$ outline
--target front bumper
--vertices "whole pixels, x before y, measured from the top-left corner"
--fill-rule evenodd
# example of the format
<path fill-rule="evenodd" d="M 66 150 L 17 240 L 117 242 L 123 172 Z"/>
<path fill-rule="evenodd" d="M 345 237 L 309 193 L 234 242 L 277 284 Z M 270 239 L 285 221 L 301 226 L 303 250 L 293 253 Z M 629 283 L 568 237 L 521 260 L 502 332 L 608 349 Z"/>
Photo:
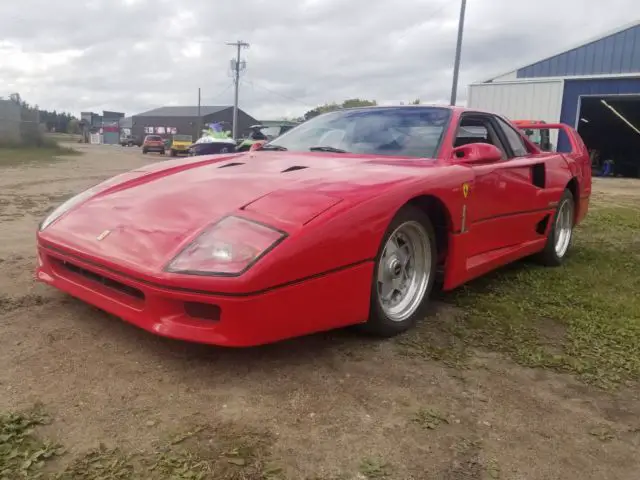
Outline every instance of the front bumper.
<path fill-rule="evenodd" d="M 165 287 L 136 279 L 39 245 L 38 253 L 37 279 L 157 335 L 199 343 L 236 347 L 254 346 L 364 322 L 369 315 L 370 287 L 374 264 L 369 262 L 263 292 L 244 295 L 227 295 Z"/>

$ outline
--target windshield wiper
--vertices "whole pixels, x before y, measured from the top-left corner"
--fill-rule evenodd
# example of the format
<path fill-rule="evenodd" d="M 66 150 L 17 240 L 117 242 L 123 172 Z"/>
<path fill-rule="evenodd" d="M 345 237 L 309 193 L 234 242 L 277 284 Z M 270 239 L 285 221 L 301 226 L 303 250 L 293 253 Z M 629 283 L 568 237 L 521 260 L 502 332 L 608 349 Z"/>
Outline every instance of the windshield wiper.
<path fill-rule="evenodd" d="M 334 147 L 328 146 L 315 146 L 308 149 L 312 152 L 320 152 L 341 153 L 348 153 L 346 150 L 340 149 Z"/>
<path fill-rule="evenodd" d="M 266 144 L 259 148 L 259 150 L 265 150 L 282 151 L 286 151 L 289 150 L 285 147 L 279 145 L 273 144 Z"/>

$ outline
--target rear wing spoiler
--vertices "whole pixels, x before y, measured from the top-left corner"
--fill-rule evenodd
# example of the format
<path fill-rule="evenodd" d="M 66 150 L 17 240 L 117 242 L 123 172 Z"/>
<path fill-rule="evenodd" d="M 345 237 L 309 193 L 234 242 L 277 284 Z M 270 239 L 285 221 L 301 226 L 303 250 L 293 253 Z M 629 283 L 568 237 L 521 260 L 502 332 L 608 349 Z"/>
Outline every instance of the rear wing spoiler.
<path fill-rule="evenodd" d="M 559 123 L 532 123 L 518 122 L 515 126 L 523 132 L 527 130 L 558 131 L 554 136 L 557 143 L 557 147 L 554 151 L 570 154 L 582 154 L 587 153 L 587 148 L 576 130 L 567 124 Z"/>

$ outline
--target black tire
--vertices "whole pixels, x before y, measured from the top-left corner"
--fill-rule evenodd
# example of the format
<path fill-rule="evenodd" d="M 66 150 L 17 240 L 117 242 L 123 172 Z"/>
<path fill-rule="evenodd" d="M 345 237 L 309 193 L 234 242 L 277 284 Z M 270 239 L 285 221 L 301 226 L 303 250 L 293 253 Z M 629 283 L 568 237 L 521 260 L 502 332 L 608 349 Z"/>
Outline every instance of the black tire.
<path fill-rule="evenodd" d="M 165 150 L 164 149 L 160 151 L 160 155 L 165 155 Z"/>
<path fill-rule="evenodd" d="M 566 189 L 563 194 L 559 202 L 554 215 L 550 222 L 552 222 L 544 249 L 534 257 L 540 264 L 554 267 L 562 265 L 570 249 L 573 238 L 573 228 L 575 224 L 575 201 L 573 195 L 570 190 Z M 566 247 L 559 252 L 556 248 L 557 241 L 556 236 L 556 232 L 558 225 L 558 218 L 563 208 L 570 208 L 571 226 Z"/>
<path fill-rule="evenodd" d="M 177 154 L 176 150 L 172 149 L 170 151 L 170 155 L 171 157 L 175 157 Z"/>
<path fill-rule="evenodd" d="M 148 152 L 148 150 L 143 148 L 142 152 L 143 154 L 147 154 Z"/>
<path fill-rule="evenodd" d="M 360 327 L 367 333 L 382 337 L 391 337 L 406 331 L 414 326 L 424 315 L 429 302 L 429 298 L 434 285 L 437 263 L 437 252 L 435 232 L 429 217 L 422 211 L 415 207 L 407 205 L 400 209 L 389 225 L 382 239 L 375 261 L 375 265 L 371 288 L 370 316 L 367 322 Z M 408 222 L 414 222 L 422 227 L 427 238 L 431 257 L 429 275 L 424 291 L 417 307 L 405 320 L 392 320 L 382 308 L 378 286 L 378 278 L 379 270 L 387 242 L 393 233 L 401 226 Z"/>

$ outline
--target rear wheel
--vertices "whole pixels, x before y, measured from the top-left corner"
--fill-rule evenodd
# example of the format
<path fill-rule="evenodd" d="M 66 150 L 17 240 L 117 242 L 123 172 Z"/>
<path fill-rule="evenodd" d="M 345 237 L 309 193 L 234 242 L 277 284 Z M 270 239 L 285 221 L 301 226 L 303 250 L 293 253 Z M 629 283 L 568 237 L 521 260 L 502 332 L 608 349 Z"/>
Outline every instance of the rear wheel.
<path fill-rule="evenodd" d="M 364 330 L 376 335 L 388 337 L 401 333 L 412 327 L 424 314 L 434 282 L 437 255 L 434 230 L 428 216 L 415 207 L 405 206 L 399 211 L 390 224 L 383 238 L 376 260 L 376 264 L 372 281 L 370 315 L 367 323 L 363 326 Z"/>
<path fill-rule="evenodd" d="M 170 156 L 175 157 L 177 154 L 175 149 L 171 149 L 170 152 Z"/>
<path fill-rule="evenodd" d="M 148 152 L 148 150 L 143 148 L 142 152 L 143 154 L 147 154 Z"/>
<path fill-rule="evenodd" d="M 537 256 L 537 260 L 544 265 L 551 266 L 558 266 L 562 264 L 570 248 L 573 237 L 573 230 L 575 218 L 575 202 L 572 194 L 568 189 L 564 191 L 556 210 L 544 250 Z"/>

